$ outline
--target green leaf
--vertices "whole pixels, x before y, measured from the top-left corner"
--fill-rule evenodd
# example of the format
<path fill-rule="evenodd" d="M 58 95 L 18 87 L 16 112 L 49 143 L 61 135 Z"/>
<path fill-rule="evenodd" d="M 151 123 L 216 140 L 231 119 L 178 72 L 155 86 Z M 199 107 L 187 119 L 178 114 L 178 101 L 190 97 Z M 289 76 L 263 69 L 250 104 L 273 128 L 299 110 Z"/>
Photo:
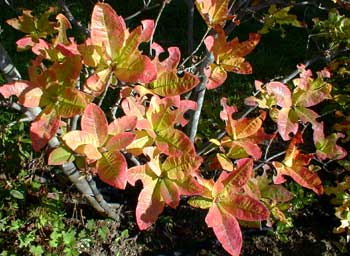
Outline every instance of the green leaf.
<path fill-rule="evenodd" d="M 156 65 L 158 74 L 156 80 L 146 85 L 146 88 L 155 93 L 161 96 L 173 96 L 183 94 L 193 89 L 199 83 L 199 79 L 194 75 L 188 72 L 184 72 L 180 77 L 177 73 L 177 66 L 181 57 L 180 51 L 178 47 L 171 47 L 168 49 L 169 57 L 161 61 L 159 59 L 159 55 L 165 51 L 161 46 L 155 43 L 151 47 L 156 50 L 156 55 L 152 62 Z"/>
<path fill-rule="evenodd" d="M 67 231 L 63 231 L 62 234 L 63 241 L 66 246 L 72 246 L 74 245 L 76 241 L 75 237 L 76 233 L 76 231 L 72 229 L 71 229 L 66 232 Z"/>
<path fill-rule="evenodd" d="M 98 234 L 101 238 L 103 242 L 104 241 L 107 242 L 107 238 L 108 238 L 110 232 L 109 231 L 108 227 L 104 226 L 103 226 L 99 228 L 98 229 Z"/>
<path fill-rule="evenodd" d="M 99 176 L 101 180 L 110 185 L 117 188 L 121 189 L 125 189 L 126 184 L 127 182 L 127 178 L 126 174 L 127 170 L 127 164 L 124 156 L 117 150 L 115 151 L 109 151 L 102 153 L 102 157 L 97 161 L 96 166 L 97 171 Z"/>
<path fill-rule="evenodd" d="M 303 27 L 303 24 L 299 21 L 297 20 L 297 16 L 292 14 L 289 14 L 289 12 L 292 7 L 293 6 L 288 6 L 281 9 L 277 9 L 277 7 L 275 4 L 271 4 L 269 9 L 267 13 L 264 15 L 263 19 L 263 23 L 264 25 L 262 29 L 258 31 L 259 33 L 264 34 L 268 33 L 270 29 L 271 30 L 275 27 L 281 31 L 281 36 L 285 38 L 285 31 L 282 26 L 283 25 L 290 25 L 296 27 Z"/>
<path fill-rule="evenodd" d="M 35 256 L 39 256 L 43 255 L 44 251 L 42 247 L 39 245 L 35 246 L 31 246 L 30 248 L 30 252 Z"/>
<path fill-rule="evenodd" d="M 193 196 L 187 201 L 189 205 L 191 205 L 193 207 L 203 209 L 207 209 L 211 207 L 212 205 L 212 199 L 207 198 L 199 196 Z"/>
<path fill-rule="evenodd" d="M 48 164 L 51 165 L 61 165 L 65 163 L 73 162 L 75 159 L 75 158 L 71 151 L 68 150 L 62 147 L 58 147 L 51 152 L 48 158 Z"/>
<path fill-rule="evenodd" d="M 87 104 L 89 100 L 89 96 L 86 94 L 80 91 L 75 88 L 68 88 L 64 89 L 61 95 L 58 100 L 56 110 L 57 110 L 57 114 L 63 117 L 69 118 L 82 113 Z"/>
<path fill-rule="evenodd" d="M 194 146 L 192 142 L 187 136 L 186 134 L 179 130 L 170 127 L 170 128 L 157 132 L 156 143 L 159 149 L 164 153 L 170 156 L 179 156 L 186 153 L 191 154 L 195 152 Z"/>
<path fill-rule="evenodd" d="M 10 192 L 11 196 L 12 196 L 17 199 L 23 200 L 24 198 L 24 194 L 21 192 L 17 190 L 12 189 L 11 191 L 10 189 Z"/>
<path fill-rule="evenodd" d="M 163 73 L 157 77 L 157 79 L 153 82 L 148 85 L 147 88 L 153 92 L 161 96 L 173 96 L 186 93 L 192 89 L 199 83 L 199 79 L 193 75 L 189 73 L 185 73 L 182 77 L 180 77 L 175 73 L 177 72 L 166 72 L 168 73 Z"/>

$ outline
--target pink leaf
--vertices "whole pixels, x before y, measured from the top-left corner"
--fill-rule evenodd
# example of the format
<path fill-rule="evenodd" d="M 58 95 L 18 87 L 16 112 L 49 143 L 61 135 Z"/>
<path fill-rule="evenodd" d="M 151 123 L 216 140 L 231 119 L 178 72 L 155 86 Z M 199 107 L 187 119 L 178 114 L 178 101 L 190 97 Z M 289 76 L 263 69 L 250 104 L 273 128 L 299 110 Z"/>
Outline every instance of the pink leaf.
<path fill-rule="evenodd" d="M 86 107 L 81 120 L 81 125 L 82 131 L 88 132 L 89 133 L 96 137 L 98 141 L 98 145 L 102 146 L 105 142 L 107 138 L 108 134 L 108 125 L 107 120 L 104 113 L 101 108 L 94 104 L 95 103 L 91 103 Z"/>
<path fill-rule="evenodd" d="M 231 106 L 227 105 L 227 98 L 223 97 L 220 102 L 223 108 L 223 109 L 220 113 L 220 118 L 225 121 L 232 119 L 232 114 L 237 112 L 238 110 L 235 106 Z"/>
<path fill-rule="evenodd" d="M 93 10 L 91 21 L 91 40 L 94 45 L 98 45 L 105 48 L 108 55 L 111 59 L 116 55 L 118 51 L 122 46 L 125 38 L 125 34 L 126 26 L 124 21 L 122 17 L 117 15 L 117 14 L 109 4 L 100 2 L 96 4 Z"/>
<path fill-rule="evenodd" d="M 16 81 L 6 84 L 5 84 L 0 87 L 0 94 L 2 94 L 4 98 L 9 98 L 9 97 L 14 95 L 18 97 L 23 93 L 23 91 L 29 87 L 34 87 L 30 81 L 26 81 L 22 80 L 23 81 Z"/>
<path fill-rule="evenodd" d="M 123 155 L 118 151 L 108 151 L 103 153 L 102 152 L 102 156 L 96 163 L 96 167 L 99 176 L 101 180 L 110 185 L 119 189 L 125 189 L 127 181 L 127 164 L 125 159 Z"/>
<path fill-rule="evenodd" d="M 106 145 L 106 147 L 109 151 L 113 151 L 120 150 L 125 148 L 130 144 L 131 144 L 134 139 L 135 139 L 136 135 L 130 132 L 123 132 L 116 135 L 109 139 Z"/>
<path fill-rule="evenodd" d="M 291 92 L 287 86 L 279 82 L 271 82 L 267 84 L 266 87 L 268 94 L 273 94 L 276 98 L 278 107 L 279 106 L 285 108 L 289 108 L 292 104 Z"/>
<path fill-rule="evenodd" d="M 60 119 L 56 114 L 54 110 L 49 109 L 45 109 L 36 119 L 36 120 L 31 123 L 30 131 L 30 135 L 32 142 L 32 146 L 35 151 L 37 151 L 41 150 L 56 133 L 60 125 Z"/>
<path fill-rule="evenodd" d="M 140 230 L 144 230 L 151 226 L 156 221 L 158 217 L 162 212 L 166 203 L 160 199 L 161 196 L 159 190 L 160 189 L 157 180 L 150 182 L 144 186 L 143 190 L 140 192 L 136 209 L 136 217 L 138 226 Z"/>
<path fill-rule="evenodd" d="M 213 64 L 212 63 L 209 67 L 204 70 L 205 75 L 208 77 L 208 82 L 207 80 L 206 88 L 210 90 L 210 89 L 214 89 L 218 87 L 224 83 L 227 77 L 227 72 L 220 66 Z"/>
<path fill-rule="evenodd" d="M 150 39 L 154 31 L 154 20 L 145 20 L 141 21 L 143 28 L 140 40 L 142 41 L 140 42 L 148 42 Z"/>
<path fill-rule="evenodd" d="M 108 134 L 112 135 L 116 135 L 121 133 L 133 130 L 136 126 L 137 122 L 137 117 L 135 116 L 123 116 L 119 118 L 110 123 L 108 127 Z"/>
<path fill-rule="evenodd" d="M 286 141 L 291 139 L 290 133 L 295 134 L 296 134 L 298 130 L 298 123 L 296 122 L 291 121 L 290 114 L 291 111 L 293 111 L 289 108 L 281 108 L 283 109 L 279 110 L 277 123 L 278 125 L 278 129 L 280 136 L 281 134 L 282 139 Z"/>
<path fill-rule="evenodd" d="M 234 256 L 239 256 L 241 251 L 242 243 L 242 234 L 238 222 L 234 216 L 222 212 L 222 210 L 214 203 L 210 208 L 208 213 L 205 219 L 205 221 L 209 227 L 213 228 L 213 231 L 225 250 L 229 253 Z"/>

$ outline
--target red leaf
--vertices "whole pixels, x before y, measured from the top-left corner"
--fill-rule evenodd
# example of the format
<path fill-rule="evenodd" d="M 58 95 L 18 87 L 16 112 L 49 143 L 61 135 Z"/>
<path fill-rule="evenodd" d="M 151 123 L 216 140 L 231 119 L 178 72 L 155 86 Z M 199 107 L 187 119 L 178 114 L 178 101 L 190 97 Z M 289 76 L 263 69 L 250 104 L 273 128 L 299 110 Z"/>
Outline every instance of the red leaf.
<path fill-rule="evenodd" d="M 205 221 L 209 227 L 213 228 L 213 231 L 225 250 L 234 256 L 239 256 L 241 251 L 242 243 L 242 235 L 239 224 L 235 217 L 226 213 L 223 213 L 221 209 L 214 203 L 210 208 L 208 213 L 205 219 Z"/>
<path fill-rule="evenodd" d="M 105 142 L 107 138 L 108 134 L 108 123 L 104 113 L 102 109 L 95 104 L 91 103 L 86 107 L 81 120 L 81 125 L 82 131 L 88 132 L 89 133 L 96 137 L 100 146 L 102 146 Z"/>
<path fill-rule="evenodd" d="M 244 195 L 238 195 L 240 194 L 236 195 L 235 195 L 231 198 L 225 202 L 222 202 L 220 205 L 228 212 L 237 218 L 241 220 L 250 221 L 259 221 L 268 219 L 269 215 L 269 212 L 267 208 L 259 201 L 248 196 Z"/>
<path fill-rule="evenodd" d="M 279 82 L 271 82 L 267 84 L 266 87 L 268 94 L 272 94 L 276 97 L 277 105 L 283 108 L 287 108 L 291 107 L 292 103 L 291 92 L 287 86 Z"/>
<path fill-rule="evenodd" d="M 224 186 L 231 187 L 231 186 L 236 187 L 241 187 L 246 184 L 249 179 L 253 176 L 253 160 L 249 158 L 244 158 L 236 161 L 237 165 L 235 169 L 226 177 L 220 182 L 222 182 Z"/>
<path fill-rule="evenodd" d="M 285 182 L 283 175 L 289 176 L 296 182 L 302 186 L 311 189 L 318 194 L 323 194 L 323 188 L 321 180 L 315 172 L 309 170 L 307 167 L 310 161 L 314 156 L 310 154 L 301 154 L 296 145 L 302 140 L 300 132 L 296 137 L 292 140 L 288 148 L 285 158 L 282 163 L 275 161 L 272 163 L 276 169 L 277 174 L 274 178 L 274 183 L 279 184 Z"/>
<path fill-rule="evenodd" d="M 29 87 L 34 87 L 32 83 L 30 81 L 26 81 L 22 80 L 23 81 L 14 81 L 10 83 L 2 85 L 0 88 L 0 92 L 5 98 L 9 98 L 9 97 L 14 95 L 18 97 L 23 93 L 23 91 Z"/>
<path fill-rule="evenodd" d="M 97 3 L 93 10 L 91 21 L 91 40 L 94 45 L 100 46 L 106 49 L 106 52 L 111 59 L 115 58 L 118 51 L 123 45 L 125 37 L 125 33 L 126 27 L 125 23 L 122 17 L 117 15 L 117 14 L 109 4 L 105 3 Z"/>
<path fill-rule="evenodd" d="M 260 40 L 260 35 L 255 33 L 251 33 L 248 40 L 240 43 L 237 37 L 227 43 L 224 30 L 221 27 L 217 29 L 218 37 L 209 36 L 205 41 L 208 50 L 212 52 L 214 56 L 214 63 L 209 66 L 205 73 L 208 78 L 208 82 L 206 86 L 209 90 L 217 87 L 221 85 L 225 80 L 227 76 L 226 72 L 234 72 L 240 74 L 248 74 L 252 73 L 252 69 L 250 64 L 246 62 L 244 57 L 254 50 L 254 49 Z"/>
<path fill-rule="evenodd" d="M 125 148 L 130 144 L 131 144 L 134 139 L 135 139 L 136 135 L 130 132 L 123 132 L 116 135 L 109 139 L 106 145 L 106 147 L 108 151 L 112 151 L 121 150 Z"/>
<path fill-rule="evenodd" d="M 30 131 L 30 135 L 32 142 L 32 146 L 35 151 L 40 151 L 56 133 L 60 125 L 60 118 L 57 116 L 55 111 L 48 108 L 47 107 L 36 119 L 36 120 L 31 123 Z"/>
<path fill-rule="evenodd" d="M 127 181 L 127 164 L 125 159 L 123 155 L 118 151 L 113 151 L 112 150 L 102 153 L 102 157 L 96 162 L 96 168 L 99 176 L 101 180 L 110 185 L 119 189 L 125 189 Z"/>
<path fill-rule="evenodd" d="M 125 132 L 133 130 L 136 126 L 137 122 L 137 117 L 135 116 L 123 116 L 119 118 L 110 123 L 108 127 L 108 134 L 111 135 L 115 135 Z"/>

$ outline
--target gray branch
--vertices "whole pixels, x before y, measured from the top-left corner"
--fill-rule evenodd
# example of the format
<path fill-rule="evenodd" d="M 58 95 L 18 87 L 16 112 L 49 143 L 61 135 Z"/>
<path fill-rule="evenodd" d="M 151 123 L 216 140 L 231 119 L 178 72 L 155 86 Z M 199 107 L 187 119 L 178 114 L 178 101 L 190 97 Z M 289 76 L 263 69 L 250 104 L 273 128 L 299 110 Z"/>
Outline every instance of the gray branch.
<path fill-rule="evenodd" d="M 116 212 L 103 198 L 103 197 L 96 187 L 95 182 L 91 179 L 88 181 L 86 177 L 80 173 L 80 172 L 73 163 L 67 163 L 61 166 L 61 168 L 64 173 L 69 179 L 73 183 L 80 193 L 84 195 L 92 207 L 96 209 L 99 212 L 119 222 L 120 220 L 119 216 Z M 17 69 L 14 66 L 8 54 L 0 43 L 0 71 L 2 71 L 8 81 L 12 81 L 21 79 L 21 76 Z M 34 108 L 26 108 L 16 103 L 9 102 L 7 106 L 23 112 L 26 117 L 30 120 L 34 120 L 41 112 L 41 108 L 38 107 Z M 48 143 L 49 148 L 53 148 L 58 147 L 60 143 L 56 135 Z"/>

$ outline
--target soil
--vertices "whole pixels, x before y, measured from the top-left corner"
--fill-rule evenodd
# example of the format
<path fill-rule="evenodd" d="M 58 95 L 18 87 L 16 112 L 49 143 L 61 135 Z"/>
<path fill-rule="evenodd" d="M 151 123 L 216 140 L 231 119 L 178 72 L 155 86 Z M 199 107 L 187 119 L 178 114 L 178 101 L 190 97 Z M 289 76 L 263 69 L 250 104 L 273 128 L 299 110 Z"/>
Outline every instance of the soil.
<path fill-rule="evenodd" d="M 134 213 L 135 201 L 128 201 L 123 209 L 123 220 L 119 229 L 121 230 L 128 229 L 130 235 L 126 243 L 117 249 L 120 255 L 155 256 L 224 256 L 229 255 L 221 246 L 217 240 L 212 230 L 208 228 L 204 222 L 206 211 L 192 208 L 186 204 L 185 199 L 176 210 L 167 207 L 156 223 L 149 229 L 145 231 L 139 231 L 136 224 Z M 266 255 L 287 256 L 291 255 L 306 256 L 320 255 L 325 256 L 346 255 L 350 248 L 346 248 L 346 243 L 339 242 L 341 237 L 332 233 L 332 229 L 340 224 L 334 215 L 334 208 L 329 202 L 329 198 L 323 197 L 313 204 L 302 210 L 294 220 L 294 227 L 286 233 L 287 241 L 281 242 L 271 228 L 262 230 L 242 228 L 243 236 L 243 246 L 241 255 L 246 256 L 262 256 Z M 122 197 L 129 198 L 138 198 L 134 196 L 123 195 Z M 112 250 L 105 255 L 115 255 Z M 130 192 L 135 194 L 138 188 Z"/>

